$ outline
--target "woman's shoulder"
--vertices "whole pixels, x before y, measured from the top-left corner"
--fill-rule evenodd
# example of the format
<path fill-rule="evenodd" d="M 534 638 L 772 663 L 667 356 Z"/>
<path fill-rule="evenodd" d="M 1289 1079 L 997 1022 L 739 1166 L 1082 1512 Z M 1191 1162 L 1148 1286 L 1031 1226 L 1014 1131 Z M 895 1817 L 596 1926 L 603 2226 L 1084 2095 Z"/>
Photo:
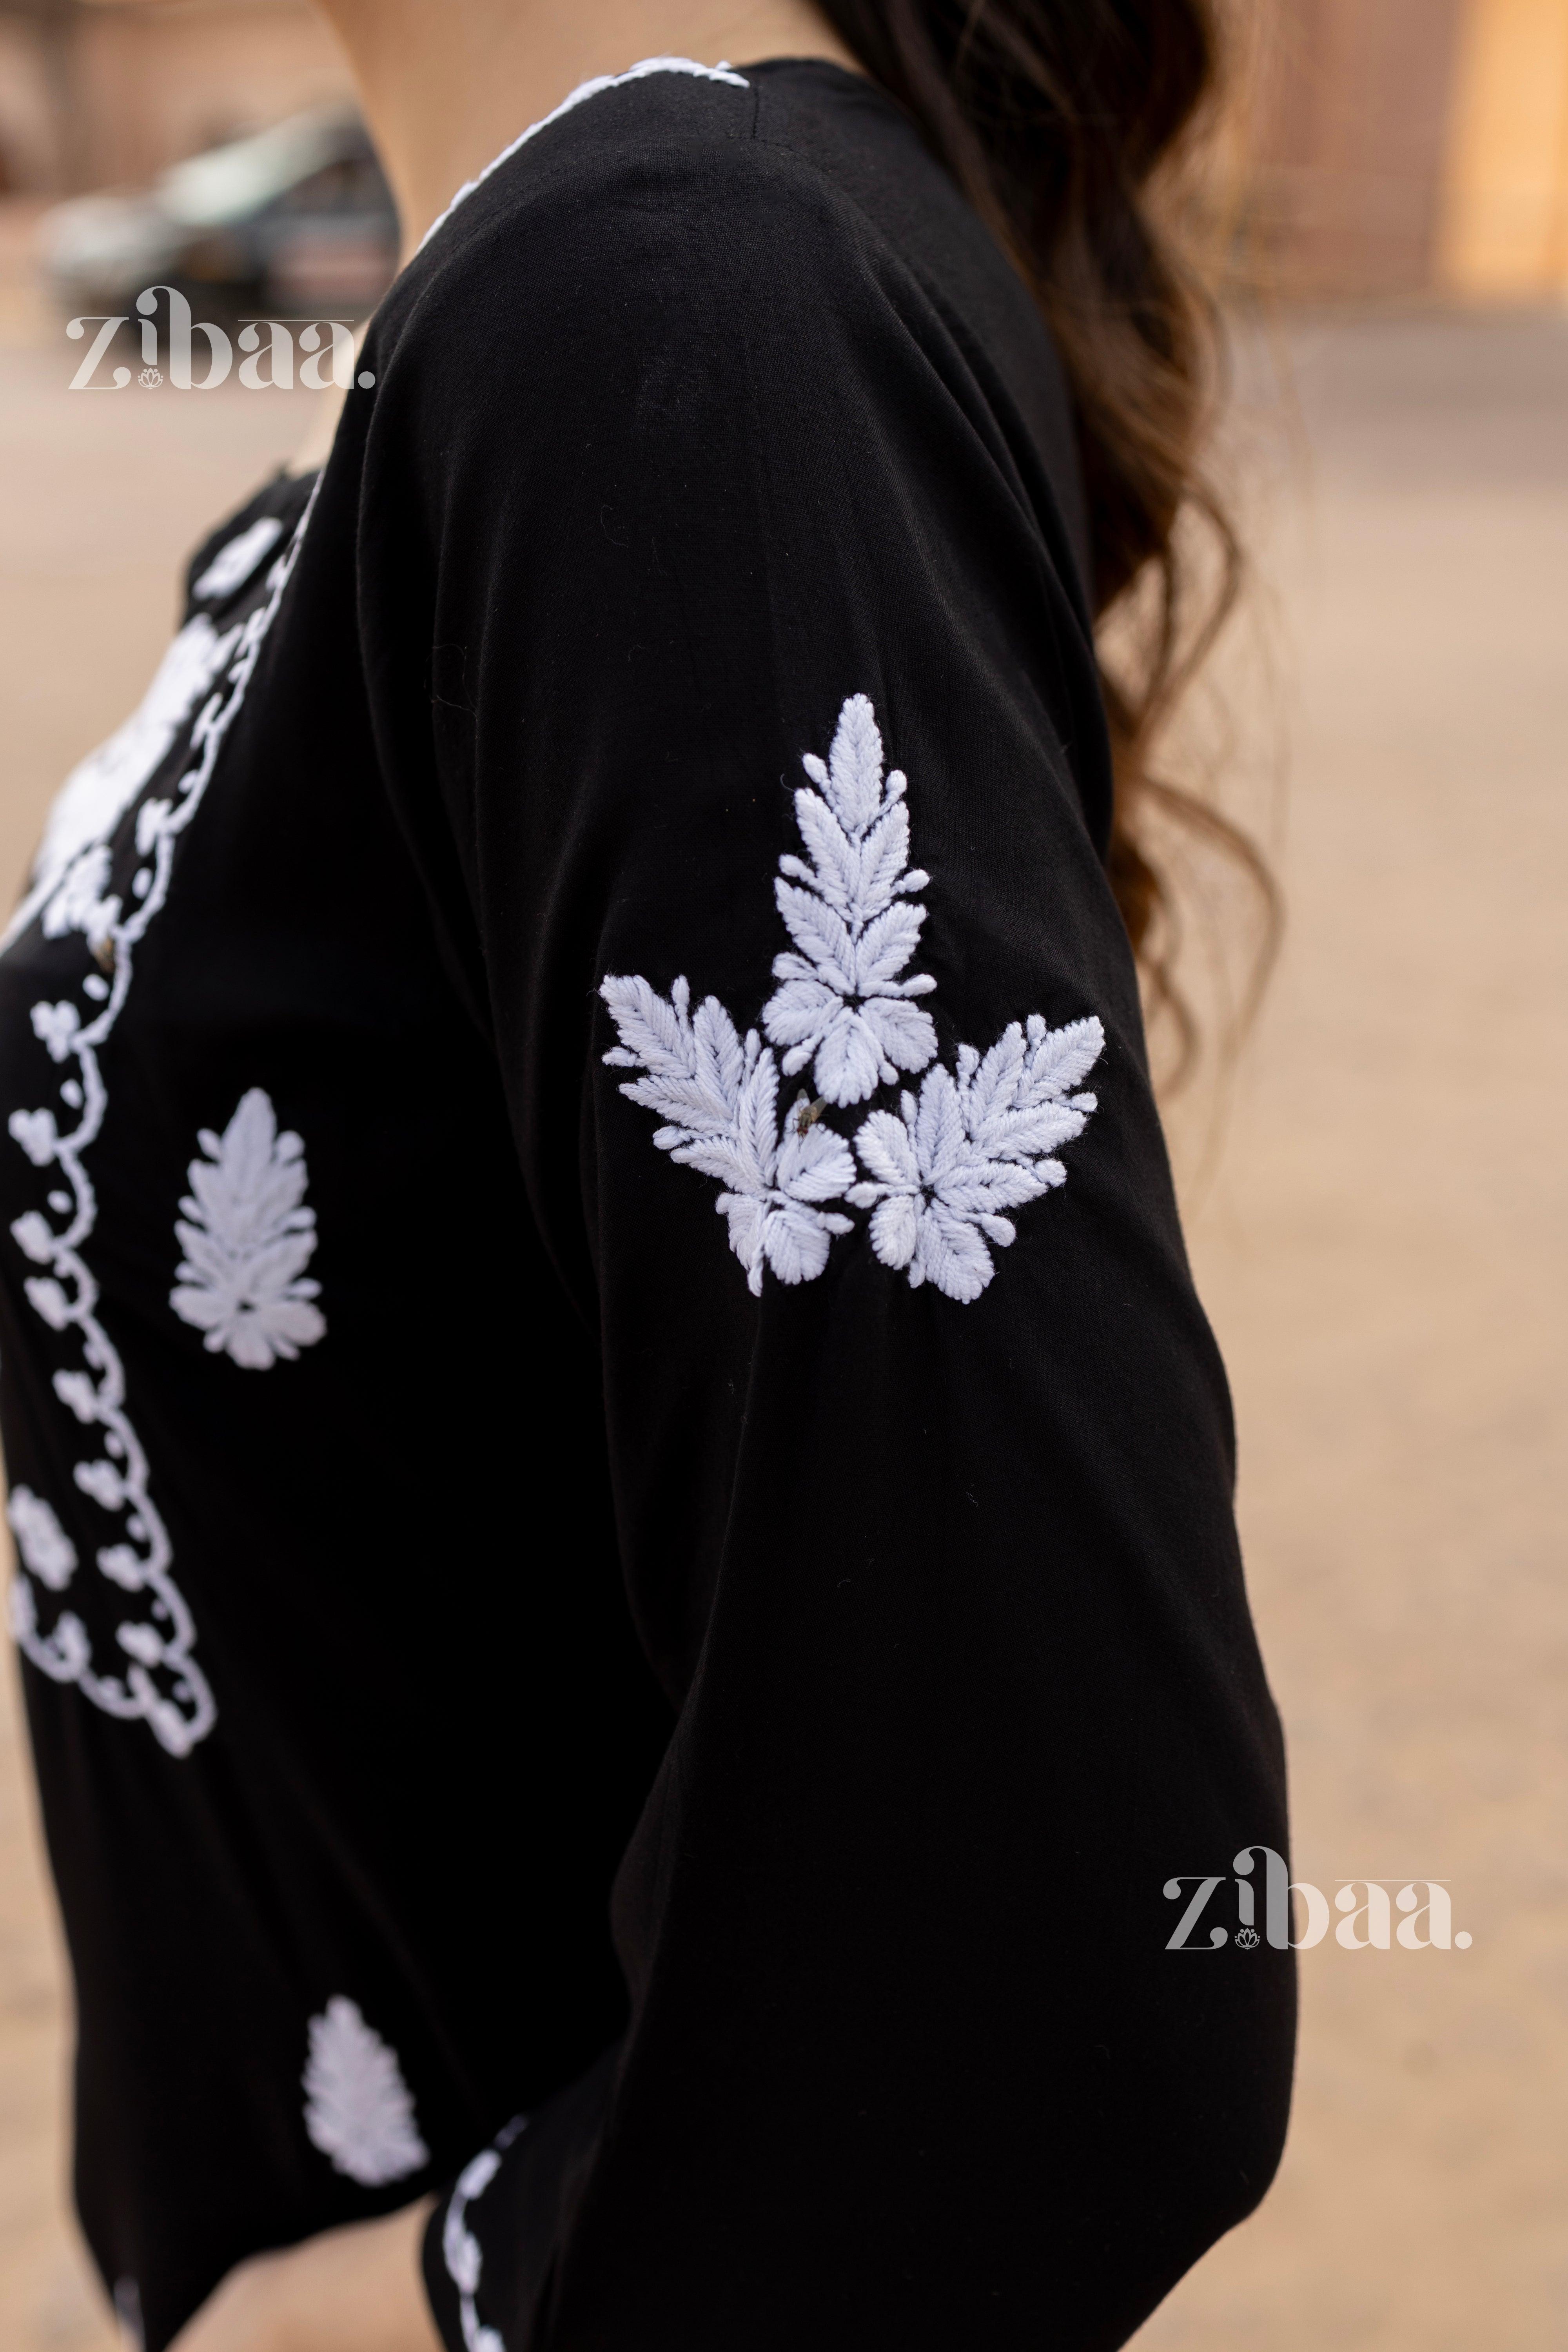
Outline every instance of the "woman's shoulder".
<path fill-rule="evenodd" d="M 854 112 L 852 77 L 833 67 L 699 68 L 678 60 L 658 60 L 585 87 L 504 152 L 437 222 L 385 307 L 384 324 L 416 339 L 454 328 L 515 347 L 571 320 L 590 343 L 595 320 L 624 337 L 628 328 L 678 332 L 683 320 L 742 324 L 749 312 L 777 321 L 797 299 L 829 300 L 840 313 L 899 267 L 899 257 L 831 156 L 866 136 L 867 123 L 833 120 Z"/>

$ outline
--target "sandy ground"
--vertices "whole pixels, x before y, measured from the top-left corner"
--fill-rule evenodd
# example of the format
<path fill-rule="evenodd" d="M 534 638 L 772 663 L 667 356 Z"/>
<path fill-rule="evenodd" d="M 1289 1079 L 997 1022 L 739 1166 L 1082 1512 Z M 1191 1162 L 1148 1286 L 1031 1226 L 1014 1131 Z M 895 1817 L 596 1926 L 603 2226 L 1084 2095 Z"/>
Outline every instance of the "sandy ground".
<path fill-rule="evenodd" d="M 1234 1373 L 1243 1446 L 1242 1508 L 1257 1613 L 1292 1744 L 1300 1874 L 1329 1889 L 1356 1874 L 1446 1876 L 1469 1950 L 1309 1953 L 1298 2115 L 1282 2177 L 1260 2216 L 1211 2254 L 1139 2338 L 1142 2352 L 1561 2352 L 1568 2344 L 1568 1852 L 1563 1724 L 1568 1615 L 1563 1587 L 1564 930 L 1558 906 L 1567 865 L 1568 321 L 1411 318 L 1299 322 L 1289 335 L 1306 457 L 1289 457 L 1277 418 L 1248 428 L 1266 456 L 1265 605 L 1277 676 L 1271 720 L 1251 667 L 1238 671 L 1244 767 L 1260 768 L 1279 712 L 1292 749 L 1282 866 L 1291 908 L 1287 957 L 1237 1089 L 1221 1163 L 1188 1198 L 1194 1257 Z M 306 395 L 66 394 L 76 357 L 6 265 L 0 225 L 0 895 L 9 896 L 58 778 L 134 700 L 168 631 L 176 560 L 303 432 Z M 61 2113 L 68 2017 L 7 1676 L 0 1730 L 0 2344 L 17 2352 L 90 2352 L 113 2341 L 68 2225 Z"/>

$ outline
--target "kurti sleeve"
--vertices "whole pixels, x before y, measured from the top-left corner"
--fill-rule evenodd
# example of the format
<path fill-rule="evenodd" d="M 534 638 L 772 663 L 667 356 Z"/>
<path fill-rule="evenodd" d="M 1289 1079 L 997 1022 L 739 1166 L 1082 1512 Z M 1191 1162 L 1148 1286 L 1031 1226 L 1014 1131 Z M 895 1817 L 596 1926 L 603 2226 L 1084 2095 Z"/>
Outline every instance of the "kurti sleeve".
<path fill-rule="evenodd" d="M 1047 466 L 937 301 L 795 161 L 721 140 L 658 172 L 644 156 L 444 230 L 453 252 L 376 345 L 360 558 L 367 676 L 381 755 L 457 985 L 492 1040 L 531 1208 L 553 1274 L 600 1349 L 604 1428 L 576 1460 L 535 1461 L 520 1430 L 518 1509 L 550 1533 L 537 1572 L 570 1577 L 576 1482 L 607 1454 L 628 1612 L 677 1720 L 608 1900 L 629 1996 L 628 2032 L 591 2074 L 475 2155 L 431 2228 L 429 2292 L 452 2352 L 849 2352 L 1120 2343 L 1185 2266 L 1259 2198 L 1278 2160 L 1290 2064 L 1290 1955 L 1267 1948 L 1170 1951 L 1173 1874 L 1228 1872 L 1241 1846 L 1284 1845 L 1281 1748 L 1247 1614 L 1231 1512 L 1232 1432 L 1223 1373 L 1189 1278 L 1147 1072 L 1132 962 L 1102 866 L 1107 757 L 1089 638 Z M 503 1871 L 509 1812 L 541 1801 L 525 1786 L 487 1792 Z M 482 1281 L 484 1236 L 460 1231 L 448 1238 Z"/>

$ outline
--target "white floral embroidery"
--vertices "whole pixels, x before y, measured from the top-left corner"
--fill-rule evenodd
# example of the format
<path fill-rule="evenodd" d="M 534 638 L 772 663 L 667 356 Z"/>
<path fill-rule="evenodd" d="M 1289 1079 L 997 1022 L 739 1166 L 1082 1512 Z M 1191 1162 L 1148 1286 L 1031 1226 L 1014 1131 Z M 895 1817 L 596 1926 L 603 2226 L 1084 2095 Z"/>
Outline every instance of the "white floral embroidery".
<path fill-rule="evenodd" d="M 61 1072 L 58 1112 L 47 1107 L 13 1112 L 8 1131 L 34 1165 L 59 1171 L 44 1212 L 30 1211 L 12 1223 L 14 1238 L 40 1273 L 24 1286 L 30 1303 L 50 1329 L 72 1341 L 79 1360 L 53 1373 L 53 1389 L 101 1451 L 76 1467 L 78 1487 L 119 1524 L 119 1538 L 96 1549 L 95 1565 L 105 1580 L 142 1604 L 114 1630 L 123 1664 L 98 1661 L 83 1618 L 65 1610 L 46 1628 L 26 1558 L 11 1591 L 10 1617 L 17 1644 L 39 1670 L 120 1719 L 144 1720 L 167 1753 L 182 1759 L 212 1731 L 217 1712 L 211 1688 L 195 1657 L 195 1622 L 173 1573 L 172 1541 L 150 1490 L 148 1461 L 127 1409 L 123 1364 L 98 1314 L 100 1287 L 84 1254 L 97 1225 L 97 1200 L 86 1157 L 100 1131 L 109 1099 L 100 1058 L 132 988 L 138 944 L 166 902 L 178 840 L 200 809 L 291 576 L 316 501 L 313 490 L 289 542 L 267 573 L 266 594 L 244 622 L 219 638 L 203 615 L 181 632 L 138 716 L 67 782 L 50 816 L 30 889 L 6 931 L 0 951 L 37 915 L 48 937 L 80 929 L 101 969 L 88 969 L 73 999 L 33 1007 L 33 1028 Z M 173 746 L 180 726 L 198 706 L 187 764 L 167 796 L 147 799 L 137 812 L 131 907 L 108 891 L 110 835 Z"/>
<path fill-rule="evenodd" d="M 479 2319 L 476 2299 L 482 2273 L 482 2248 L 467 2224 L 468 2208 L 480 2198 L 500 2170 L 501 2158 L 527 2126 L 527 2117 L 518 2116 L 506 2126 L 490 2147 L 474 2158 L 459 2176 L 447 2205 L 441 2231 L 444 2265 L 458 2293 L 460 2323 L 466 2352 L 506 2352 L 500 2336 Z"/>
<path fill-rule="evenodd" d="M 321 1339 L 327 1330 L 324 1317 L 313 1303 L 321 1286 L 301 1276 L 316 1247 L 315 1213 L 303 1204 L 308 1179 L 301 1139 L 291 1132 L 279 1133 L 273 1106 L 265 1090 L 247 1091 L 221 1138 L 203 1129 L 198 1139 L 206 1159 L 192 1161 L 188 1173 L 193 1195 L 183 1200 L 175 1232 L 184 1252 L 170 1305 L 185 1322 L 205 1332 L 207 1349 L 226 1351 L 242 1368 L 265 1369 Z"/>
<path fill-rule="evenodd" d="M 140 707 L 113 735 L 73 769 L 51 803 L 27 889 L 0 937 L 0 953 L 41 913 L 47 937 L 80 929 L 95 948 L 105 940 L 121 909 L 104 892 L 110 862 L 105 839 L 171 749 L 180 728 L 215 681 L 239 638 L 237 627 L 220 637 L 207 615 L 198 614 L 172 641 Z"/>
<path fill-rule="evenodd" d="M 406 2178 L 429 2163 L 429 2153 L 417 2129 L 414 2103 L 394 2050 L 366 2022 L 356 2002 L 342 1995 L 330 1999 L 322 2014 L 309 2021 L 310 2053 L 301 2083 L 307 2097 L 303 2118 L 310 2142 L 331 2160 L 334 2169 L 365 2187 L 376 2187 Z"/>
<path fill-rule="evenodd" d="M 76 1549 L 48 1503 L 26 1486 L 17 1486 L 9 1496 L 6 1516 L 26 1569 L 52 1591 L 63 1591 L 79 1566 Z"/>
<path fill-rule="evenodd" d="M 251 578 L 262 561 L 283 535 L 283 523 L 276 517 L 263 517 L 226 544 L 195 583 L 191 593 L 195 600 L 215 602 L 233 594 Z"/>
<path fill-rule="evenodd" d="M 966 1302 L 976 1299 L 994 1276 L 987 1242 L 1008 1247 L 1016 1231 L 1005 1211 L 1019 1208 L 1067 1179 L 1055 1150 L 1081 1133 L 1097 1103 L 1093 1095 L 1068 1093 L 1097 1061 L 1104 1045 L 1101 1024 L 1093 1017 L 1053 1032 L 1036 1015 L 1025 1029 L 1015 1023 L 983 1059 L 972 1046 L 959 1047 L 957 1081 L 942 1066 L 927 1073 L 918 1099 L 904 1092 L 900 1114 L 874 1111 L 856 1134 L 856 1151 L 873 1181 L 848 1191 L 854 1205 L 871 1209 L 870 1239 L 881 1263 L 908 1273 L 912 1286 L 929 1278 L 949 1297 Z"/>
<path fill-rule="evenodd" d="M 852 1221 L 825 1205 L 837 1200 L 870 1213 L 870 1241 L 880 1262 L 963 1304 L 978 1299 L 995 1271 L 988 1244 L 1005 1248 L 1016 1236 L 1008 1214 L 1066 1181 L 1057 1150 L 1080 1134 L 1097 1106 L 1093 1095 L 1071 1092 L 1102 1054 L 1105 1032 L 1093 1015 L 1052 1031 L 1039 1014 L 1012 1024 L 984 1056 L 968 1045 L 957 1049 L 957 1076 L 932 1062 L 938 1044 L 931 1016 L 908 1000 L 935 988 L 929 976 L 902 979 L 927 910 L 897 902 L 928 887 L 930 876 L 910 866 L 905 776 L 883 773 L 883 744 L 870 700 L 858 694 L 843 704 L 827 763 L 807 753 L 802 763 L 817 790 L 795 792 L 795 814 L 811 862 L 782 857 L 775 898 L 799 952 L 779 955 L 763 1024 L 789 1076 L 811 1061 L 821 1098 L 797 1097 L 778 1133 L 778 1069 L 753 1031 L 742 1042 L 728 1012 L 710 996 L 692 1017 L 685 978 L 664 999 L 641 977 L 606 977 L 600 989 L 621 1040 L 605 1062 L 647 1073 L 619 1091 L 664 1119 L 654 1144 L 726 1186 L 718 1202 L 753 1293 L 760 1295 L 765 1264 L 786 1284 L 813 1280 L 825 1269 L 833 1236 L 852 1231 Z M 829 1104 L 848 1108 L 896 1076 L 926 1070 L 919 1097 L 904 1092 L 900 1112 L 872 1111 L 853 1138 L 867 1181 L 858 1180 L 846 1140 L 821 1118 Z"/>
<path fill-rule="evenodd" d="M 647 1076 L 620 1090 L 665 1120 L 653 1140 L 681 1164 L 699 1169 L 726 1186 L 715 1205 L 729 1222 L 731 1246 L 748 1273 L 750 1289 L 760 1295 L 765 1262 L 786 1285 L 814 1279 L 826 1265 L 831 1236 L 852 1230 L 849 1219 L 826 1212 L 821 1203 L 841 1197 L 855 1178 L 854 1161 L 841 1139 L 809 1119 L 807 1098 L 801 1096 L 780 1139 L 777 1117 L 778 1072 L 772 1054 L 752 1031 L 742 1044 L 722 1005 L 709 996 L 691 1017 L 687 981 L 678 980 L 668 1002 L 643 980 L 606 978 L 601 989 L 623 1043 L 604 1057 L 612 1066 L 646 1068 Z"/>
<path fill-rule="evenodd" d="M 775 899 L 798 951 L 776 957 L 773 975 L 784 982 L 766 1004 L 762 1020 L 770 1041 L 784 1050 L 783 1070 L 791 1076 L 813 1060 L 816 1086 L 827 1102 L 844 1108 L 864 1100 L 901 1072 L 919 1073 L 934 1058 L 938 1044 L 931 1018 L 908 1000 L 933 991 L 931 976 L 900 977 L 915 950 L 927 910 L 898 900 L 926 887 L 929 876 L 908 868 L 910 836 L 905 776 L 897 771 L 883 781 L 883 745 L 871 702 L 861 694 L 845 701 L 826 764 L 810 753 L 801 762 L 819 791 L 795 791 L 796 821 L 812 862 L 783 856 Z"/>

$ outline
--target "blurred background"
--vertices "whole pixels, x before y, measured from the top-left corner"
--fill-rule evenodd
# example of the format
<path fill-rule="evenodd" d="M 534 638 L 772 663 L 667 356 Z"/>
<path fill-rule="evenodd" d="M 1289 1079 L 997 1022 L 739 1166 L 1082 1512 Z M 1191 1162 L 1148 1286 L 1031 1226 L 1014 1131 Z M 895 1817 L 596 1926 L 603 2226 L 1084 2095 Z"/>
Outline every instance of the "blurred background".
<path fill-rule="evenodd" d="M 1225 731 L 1206 738 L 1218 791 L 1265 840 L 1289 909 L 1283 954 L 1258 1028 L 1222 1092 L 1172 1112 L 1193 1254 L 1237 1393 L 1243 1521 L 1256 1612 L 1291 1743 L 1299 1878 L 1445 1876 L 1468 1951 L 1347 1951 L 1332 1940 L 1306 1955 L 1298 2115 L 1281 2179 L 1260 2214 L 1213 2252 L 1143 2332 L 1139 2352 L 1564 2352 L 1568 2345 L 1568 1613 L 1563 1565 L 1568 949 L 1568 0 L 1239 0 L 1247 65 L 1223 163 L 1235 275 L 1235 394 L 1219 457 L 1255 556 L 1253 595 L 1218 664 Z M 84 346 L 65 341 L 61 302 L 146 260 L 214 305 L 370 307 L 392 264 L 390 215 L 334 47 L 300 0 L 163 0 L 101 10 L 72 0 L 0 0 L 0 897 L 15 894 L 54 786 L 136 700 L 166 637 L 184 552 L 304 436 L 314 395 L 300 390 L 68 395 Z M 6 1674 L 0 1681 L 0 2347 L 93 2352 L 115 2338 L 68 2222 L 65 2130 L 69 2000 Z"/>

